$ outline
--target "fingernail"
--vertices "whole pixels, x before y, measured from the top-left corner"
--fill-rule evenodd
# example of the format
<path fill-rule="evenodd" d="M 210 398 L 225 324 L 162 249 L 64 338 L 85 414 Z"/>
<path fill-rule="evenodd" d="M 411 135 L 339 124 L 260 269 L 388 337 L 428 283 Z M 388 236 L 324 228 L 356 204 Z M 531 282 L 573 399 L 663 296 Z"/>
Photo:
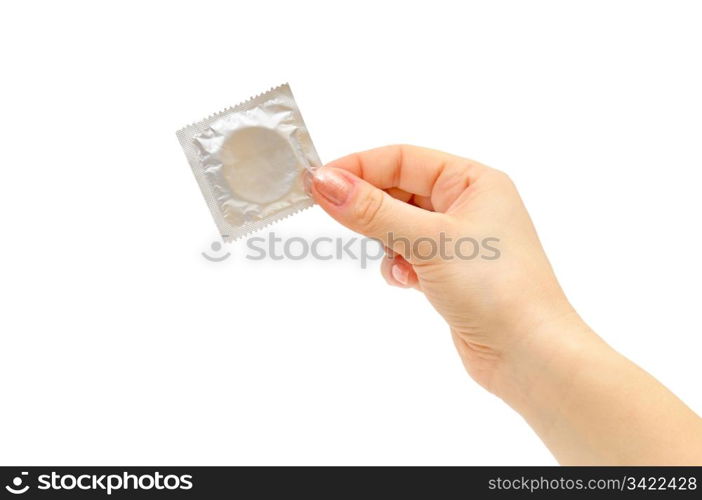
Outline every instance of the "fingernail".
<path fill-rule="evenodd" d="M 396 264 L 391 267 L 391 273 L 394 279 L 403 285 L 408 285 L 408 280 L 409 270 L 403 266 L 402 266 Z"/>
<path fill-rule="evenodd" d="M 338 206 L 343 204 L 348 198 L 351 192 L 352 186 L 348 179 L 333 169 L 321 169 L 316 171 L 313 178 L 313 182 L 315 189 L 331 203 Z"/>

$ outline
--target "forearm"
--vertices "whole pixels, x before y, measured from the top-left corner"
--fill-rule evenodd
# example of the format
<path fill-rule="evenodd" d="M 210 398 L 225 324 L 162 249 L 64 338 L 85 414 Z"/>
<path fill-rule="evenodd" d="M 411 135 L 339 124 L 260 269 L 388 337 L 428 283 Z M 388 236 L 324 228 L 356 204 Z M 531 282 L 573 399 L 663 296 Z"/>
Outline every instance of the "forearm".
<path fill-rule="evenodd" d="M 577 316 L 545 327 L 505 356 L 495 392 L 523 416 L 562 464 L 636 464 L 645 465 L 702 464 L 702 420 L 680 400 L 650 375 L 612 349 L 577 318 Z"/>

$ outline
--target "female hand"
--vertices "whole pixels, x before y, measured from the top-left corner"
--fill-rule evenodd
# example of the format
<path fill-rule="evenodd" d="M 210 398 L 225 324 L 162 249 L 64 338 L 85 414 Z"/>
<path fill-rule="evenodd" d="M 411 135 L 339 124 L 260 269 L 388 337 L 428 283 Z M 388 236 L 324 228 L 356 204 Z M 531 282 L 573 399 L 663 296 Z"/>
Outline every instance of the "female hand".
<path fill-rule="evenodd" d="M 464 365 L 473 378 L 521 413 L 562 463 L 603 464 L 702 464 L 702 420 L 652 377 L 612 349 L 587 327 L 570 305 L 556 279 L 515 186 L 504 173 L 470 160 L 437 151 L 411 146 L 391 146 L 345 156 L 319 169 L 313 178 L 312 194 L 325 211 L 348 228 L 383 242 L 388 254 L 381 267 L 385 279 L 391 284 L 420 290 L 447 322 Z"/>
<path fill-rule="evenodd" d="M 549 322 L 576 318 L 555 278 L 526 210 L 512 182 L 504 173 L 470 160 L 431 150 L 412 146 L 391 146 L 351 155 L 332 162 L 319 171 L 313 182 L 313 192 L 317 201 L 332 217 L 353 230 L 383 242 L 388 252 L 380 268 L 389 284 L 420 289 L 447 322 L 467 370 L 479 384 L 495 392 L 499 391 L 498 371 L 517 345 L 529 341 L 540 334 L 539 326 Z"/>

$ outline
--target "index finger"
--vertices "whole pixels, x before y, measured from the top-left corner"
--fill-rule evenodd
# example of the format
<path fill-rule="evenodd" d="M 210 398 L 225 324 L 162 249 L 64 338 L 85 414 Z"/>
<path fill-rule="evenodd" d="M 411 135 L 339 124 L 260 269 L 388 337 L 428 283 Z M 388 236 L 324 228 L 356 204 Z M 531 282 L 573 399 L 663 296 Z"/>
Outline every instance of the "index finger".
<path fill-rule="evenodd" d="M 439 151 L 410 145 L 392 145 L 355 153 L 330 162 L 328 166 L 346 170 L 381 189 L 397 188 L 420 197 L 429 198 L 435 211 L 445 212 L 458 197 L 477 177 L 486 167 L 470 160 Z"/>

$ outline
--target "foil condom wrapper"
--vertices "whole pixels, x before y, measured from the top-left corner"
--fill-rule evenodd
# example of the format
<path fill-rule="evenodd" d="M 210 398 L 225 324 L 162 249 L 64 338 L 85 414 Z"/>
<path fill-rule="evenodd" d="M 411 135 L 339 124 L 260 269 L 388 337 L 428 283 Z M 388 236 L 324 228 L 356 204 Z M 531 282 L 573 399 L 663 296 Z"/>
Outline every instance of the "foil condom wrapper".
<path fill-rule="evenodd" d="M 289 86 L 284 84 L 178 131 L 177 136 L 224 242 L 234 240 L 315 204 L 309 193 L 310 174 L 320 167 L 321 163 Z"/>

